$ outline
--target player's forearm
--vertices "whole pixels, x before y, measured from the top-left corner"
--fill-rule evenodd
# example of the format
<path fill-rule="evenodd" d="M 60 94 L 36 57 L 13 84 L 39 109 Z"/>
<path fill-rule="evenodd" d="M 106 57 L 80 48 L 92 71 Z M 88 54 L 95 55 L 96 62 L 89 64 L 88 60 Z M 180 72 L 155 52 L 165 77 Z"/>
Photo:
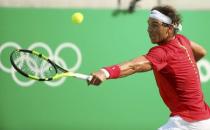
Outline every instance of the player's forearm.
<path fill-rule="evenodd" d="M 151 62 L 150 62 L 143 56 L 141 56 L 137 58 L 130 61 L 124 63 L 111 66 L 105 67 L 94 73 L 92 73 L 92 77 L 91 81 L 88 81 L 88 84 L 100 85 L 104 80 L 109 79 L 114 79 L 127 76 L 133 74 L 137 72 L 143 72 L 151 70 L 152 68 Z"/>
<path fill-rule="evenodd" d="M 135 73 L 136 72 L 136 68 L 130 63 L 132 62 L 125 62 L 127 63 L 120 64 L 120 77 L 123 77 L 131 75 Z"/>
<path fill-rule="evenodd" d="M 152 67 L 148 66 L 148 61 L 146 61 L 138 62 L 138 63 L 134 61 L 129 61 L 131 62 L 125 62 L 127 63 L 120 64 L 120 77 L 123 77 L 131 75 L 137 72 L 143 72 L 151 70 L 151 68 Z"/>
<path fill-rule="evenodd" d="M 127 62 L 124 62 L 124 63 L 111 66 L 105 67 L 103 71 L 105 72 L 107 78 L 110 79 L 118 78 L 128 76 L 137 72 L 143 72 L 148 71 L 152 69 L 152 65 L 151 64 L 144 56 L 141 56 L 139 57 Z"/>

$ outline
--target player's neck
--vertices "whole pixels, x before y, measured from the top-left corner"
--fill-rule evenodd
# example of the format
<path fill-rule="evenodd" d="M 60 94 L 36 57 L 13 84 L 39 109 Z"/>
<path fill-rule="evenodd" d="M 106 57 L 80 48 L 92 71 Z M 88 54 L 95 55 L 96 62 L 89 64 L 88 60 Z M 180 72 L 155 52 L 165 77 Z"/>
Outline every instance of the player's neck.
<path fill-rule="evenodd" d="M 175 39 L 175 36 L 172 36 L 168 38 L 163 41 L 162 40 L 159 44 L 158 42 L 158 45 L 162 45 L 166 44 Z"/>

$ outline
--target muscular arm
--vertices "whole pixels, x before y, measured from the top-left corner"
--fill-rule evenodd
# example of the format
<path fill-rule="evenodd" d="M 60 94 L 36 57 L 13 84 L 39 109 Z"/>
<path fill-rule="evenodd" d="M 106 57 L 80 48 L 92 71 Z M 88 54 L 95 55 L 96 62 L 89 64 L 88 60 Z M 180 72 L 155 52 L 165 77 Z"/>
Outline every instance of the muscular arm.
<path fill-rule="evenodd" d="M 122 77 L 123 77 L 133 74 L 137 72 L 143 72 L 148 71 L 152 69 L 152 65 L 150 61 L 147 60 L 144 56 L 140 56 L 140 57 L 134 59 L 130 61 L 120 64 L 119 63 L 120 70 L 120 74 L 119 78 Z M 92 74 L 93 77 L 91 81 L 88 81 L 88 84 L 96 85 L 100 85 L 105 79 L 106 81 L 106 76 L 104 72 L 101 70 L 98 71 L 93 73 Z"/>
<path fill-rule="evenodd" d="M 147 60 L 144 56 L 140 56 L 140 57 L 134 59 L 130 61 L 120 64 L 120 71 L 121 69 L 120 77 L 124 77 L 135 73 L 138 72 L 145 72 L 151 70 L 152 68 L 151 62 Z"/>
<path fill-rule="evenodd" d="M 206 51 L 202 46 L 192 41 L 189 42 L 191 42 L 191 46 L 195 60 L 198 61 L 205 56 L 207 52 Z"/>

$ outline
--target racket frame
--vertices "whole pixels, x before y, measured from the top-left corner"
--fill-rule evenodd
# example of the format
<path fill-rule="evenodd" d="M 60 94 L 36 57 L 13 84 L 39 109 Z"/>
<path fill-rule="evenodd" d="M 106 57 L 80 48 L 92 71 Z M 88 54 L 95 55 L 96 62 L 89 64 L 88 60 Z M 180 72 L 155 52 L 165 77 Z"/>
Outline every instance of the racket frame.
<path fill-rule="evenodd" d="M 92 76 L 78 73 L 71 72 L 61 67 L 55 63 L 47 57 L 44 55 L 38 52 L 33 50 L 21 49 L 16 49 L 18 50 L 14 50 L 10 55 L 10 61 L 12 65 L 15 69 L 18 72 L 24 76 L 28 78 L 29 78 L 40 81 L 48 81 L 55 80 L 59 79 L 63 77 L 74 77 L 85 80 L 89 80 L 89 82 L 92 78 Z M 24 52 L 29 53 L 35 55 L 48 62 L 52 65 L 56 72 L 56 73 L 53 77 L 47 78 L 39 78 L 38 76 L 34 76 L 26 73 L 24 72 L 20 69 L 19 69 L 15 63 L 15 62 L 12 57 L 15 52 Z M 62 71 L 62 73 L 58 73 L 58 70 Z"/>

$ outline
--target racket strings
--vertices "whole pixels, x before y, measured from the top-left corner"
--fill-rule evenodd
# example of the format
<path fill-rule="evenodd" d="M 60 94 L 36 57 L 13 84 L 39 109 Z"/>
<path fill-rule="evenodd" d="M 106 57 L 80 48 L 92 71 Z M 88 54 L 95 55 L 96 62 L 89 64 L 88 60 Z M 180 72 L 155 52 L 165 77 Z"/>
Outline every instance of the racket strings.
<path fill-rule="evenodd" d="M 56 75 L 56 71 L 53 65 L 46 60 L 38 56 L 31 53 L 16 51 L 12 56 L 14 62 L 18 69 L 23 72 L 27 74 L 28 75 L 35 76 L 39 78 L 50 78 Z"/>

